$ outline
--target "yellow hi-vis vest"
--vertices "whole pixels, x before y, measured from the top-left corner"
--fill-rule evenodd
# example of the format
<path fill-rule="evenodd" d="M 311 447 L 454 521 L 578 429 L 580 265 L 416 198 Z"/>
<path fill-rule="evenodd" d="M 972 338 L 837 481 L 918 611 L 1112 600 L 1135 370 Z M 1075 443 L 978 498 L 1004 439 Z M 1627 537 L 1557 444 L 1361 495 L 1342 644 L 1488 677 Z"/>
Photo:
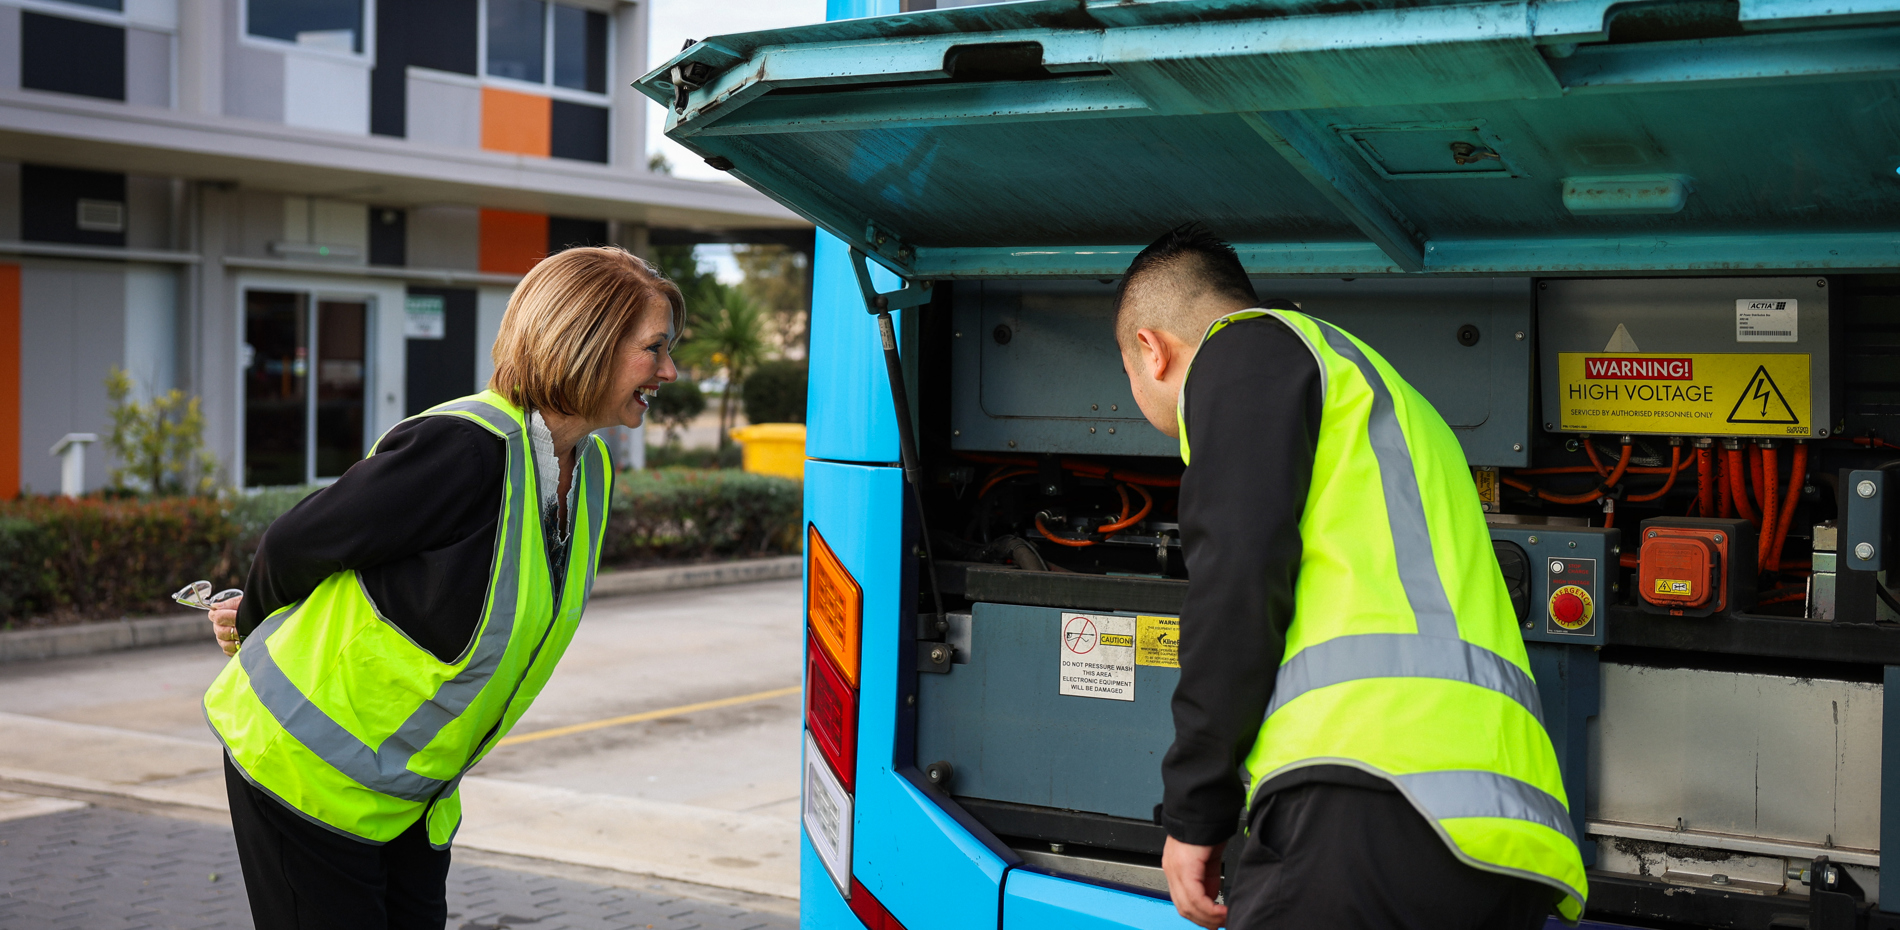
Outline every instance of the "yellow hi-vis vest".
<path fill-rule="evenodd" d="M 482 618 L 464 653 L 447 663 L 439 660 L 379 614 L 354 570 L 327 577 L 310 595 L 271 614 L 248 638 L 205 695 L 205 715 L 239 771 L 253 784 L 316 824 L 369 843 L 388 843 L 425 815 L 430 843 L 446 849 L 460 822 L 459 781 L 516 722 L 545 685 L 577 628 L 593 579 L 606 521 L 611 468 L 605 445 L 597 436 L 579 446 L 573 480 L 579 489 L 563 591 L 555 593 L 543 534 L 535 460 L 527 438 L 526 413 L 492 391 L 433 407 L 419 416 L 456 416 L 480 424 L 505 443 L 506 466 L 495 550 Z"/>
<path fill-rule="evenodd" d="M 1553 746 L 1542 722 L 1541 704 L 1461 444 L 1439 415 L 1378 353 L 1336 327 L 1294 311 L 1255 309 L 1224 316 L 1209 327 L 1203 345 L 1233 321 L 1272 315 L 1298 334 L 1319 363 L 1324 399 L 1312 480 L 1301 521 L 1302 555 L 1285 653 L 1261 729 L 1245 762 L 1251 796 L 1270 779 L 1303 766 L 1344 764 L 1387 779 L 1422 814 L 1460 860 L 1477 868 L 1552 885 L 1561 917 L 1575 924 L 1587 898 L 1586 878 Z M 1191 458 L 1185 419 L 1179 412 L 1181 458 Z"/>

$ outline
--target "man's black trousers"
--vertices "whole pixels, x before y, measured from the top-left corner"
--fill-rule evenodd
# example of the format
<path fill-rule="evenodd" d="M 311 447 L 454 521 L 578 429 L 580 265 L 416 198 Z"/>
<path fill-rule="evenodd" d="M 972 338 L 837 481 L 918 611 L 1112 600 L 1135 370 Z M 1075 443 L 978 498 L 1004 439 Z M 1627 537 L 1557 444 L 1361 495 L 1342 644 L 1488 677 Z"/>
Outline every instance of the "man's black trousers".
<path fill-rule="evenodd" d="M 391 842 L 378 846 L 340 835 L 303 818 L 245 780 L 227 756 L 225 763 L 228 796 L 236 842 L 256 930 L 442 930 L 447 920 L 446 879 L 450 863 L 450 851 L 432 849 L 421 820 Z"/>
<path fill-rule="evenodd" d="M 1528 880 L 1481 871 L 1459 862 L 1421 814 L 1398 792 L 1326 783 L 1307 783 L 1280 790 L 1261 800 L 1250 816 L 1250 829 L 1227 893 L 1229 930 L 1265 930 L 1269 928 L 1326 928 L 1330 930 L 1532 930 L 1543 927 L 1555 901 L 1553 888 Z"/>

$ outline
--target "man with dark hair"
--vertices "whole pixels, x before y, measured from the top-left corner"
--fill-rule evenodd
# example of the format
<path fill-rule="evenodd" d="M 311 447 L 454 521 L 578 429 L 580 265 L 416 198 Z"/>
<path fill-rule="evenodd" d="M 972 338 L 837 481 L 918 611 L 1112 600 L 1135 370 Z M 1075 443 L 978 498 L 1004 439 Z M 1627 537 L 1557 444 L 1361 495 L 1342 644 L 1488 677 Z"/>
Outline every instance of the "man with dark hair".
<path fill-rule="evenodd" d="M 1134 259 L 1118 290 L 1116 332 L 1134 396 L 1150 423 L 1179 441 L 1185 463 L 1178 511 L 1191 582 L 1182 615 L 1181 677 L 1172 701 L 1176 736 L 1163 764 L 1164 868 L 1178 911 L 1202 927 L 1535 929 L 1553 908 L 1574 923 L 1587 894 L 1583 866 L 1526 656 L 1461 447 L 1438 414 L 1370 346 L 1281 300 L 1260 304 L 1233 248 L 1192 224 L 1170 231 Z M 1219 904 L 1222 852 L 1245 813 L 1248 830 L 1223 905 Z"/>

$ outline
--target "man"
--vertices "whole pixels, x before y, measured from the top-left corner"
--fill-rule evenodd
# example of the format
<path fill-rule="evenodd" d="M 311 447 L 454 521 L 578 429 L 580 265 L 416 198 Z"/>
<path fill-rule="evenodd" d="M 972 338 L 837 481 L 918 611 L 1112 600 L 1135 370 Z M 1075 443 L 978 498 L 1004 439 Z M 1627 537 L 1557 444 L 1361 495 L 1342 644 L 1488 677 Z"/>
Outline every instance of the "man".
<path fill-rule="evenodd" d="M 1180 525 L 1191 582 L 1182 615 L 1181 677 L 1172 703 L 1177 736 L 1163 763 L 1164 869 L 1179 913 L 1207 928 L 1535 928 L 1554 908 L 1574 924 L 1586 893 L 1584 872 L 1525 652 L 1459 442 L 1436 413 L 1372 348 L 1283 302 L 1261 305 L 1233 248 L 1195 225 L 1164 235 L 1134 260 L 1119 288 L 1116 331 L 1133 394 L 1150 423 L 1182 443 Z M 1225 905 L 1219 903 L 1222 853 L 1245 811 L 1247 831 Z"/>

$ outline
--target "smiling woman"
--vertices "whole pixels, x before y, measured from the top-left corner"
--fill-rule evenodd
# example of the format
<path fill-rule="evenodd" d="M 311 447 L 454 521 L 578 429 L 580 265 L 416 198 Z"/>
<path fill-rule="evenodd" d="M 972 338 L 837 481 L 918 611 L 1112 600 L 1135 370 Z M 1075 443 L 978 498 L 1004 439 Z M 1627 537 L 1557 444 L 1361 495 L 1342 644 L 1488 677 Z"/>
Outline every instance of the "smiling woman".
<path fill-rule="evenodd" d="M 227 750 L 227 794 L 257 926 L 442 927 L 449 844 L 460 822 L 459 778 L 501 740 L 545 685 L 579 624 L 605 537 L 613 471 L 598 428 L 641 425 L 650 393 L 678 376 L 669 353 L 685 309 L 679 290 L 644 261 L 618 248 L 574 248 L 541 261 L 520 283 L 501 322 L 488 391 L 436 406 L 396 426 L 334 484 L 304 500 L 267 529 L 241 600 L 224 602 L 210 617 L 230 662 L 205 697 L 206 716 Z"/>

